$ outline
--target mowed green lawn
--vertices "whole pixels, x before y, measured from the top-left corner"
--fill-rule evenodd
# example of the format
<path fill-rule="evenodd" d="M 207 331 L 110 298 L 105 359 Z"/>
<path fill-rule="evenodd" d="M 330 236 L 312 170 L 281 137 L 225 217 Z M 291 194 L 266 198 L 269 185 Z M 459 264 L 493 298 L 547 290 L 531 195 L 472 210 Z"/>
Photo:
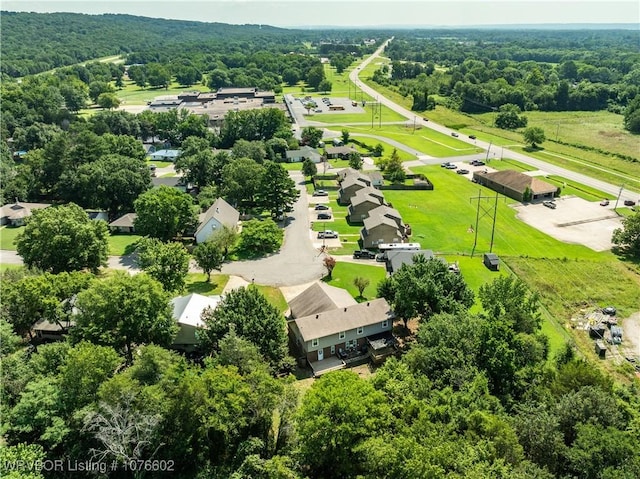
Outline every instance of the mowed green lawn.
<path fill-rule="evenodd" d="M 325 277 L 325 281 L 332 286 L 346 289 L 356 300 L 363 301 L 373 299 L 377 297 L 377 284 L 386 277 L 386 271 L 384 267 L 345 262 L 338 262 L 334 269 L 330 280 Z M 371 282 L 363 292 L 363 298 L 359 298 L 359 294 L 358 289 L 354 286 L 353 281 L 357 277 L 362 277 L 367 279 Z"/>
<path fill-rule="evenodd" d="M 383 148 L 383 157 L 390 157 L 395 148 L 401 161 L 411 161 L 416 159 L 416 156 L 409 153 L 403 150 L 399 149 L 388 143 L 384 141 L 373 138 L 364 137 L 356 134 L 351 135 L 351 137 L 356 139 L 359 141 L 372 147 L 374 147 L 379 143 Z M 364 148 L 354 144 L 350 145 L 356 147 L 362 155 L 367 156 L 367 150 Z"/>
<path fill-rule="evenodd" d="M 485 252 L 489 250 L 491 236 L 492 220 L 483 211 L 492 209 L 495 202 L 495 193 L 439 166 L 412 167 L 412 171 L 425 174 L 434 185 L 434 191 L 401 191 L 385 190 L 385 197 L 402 215 L 404 221 L 412 226 L 413 232 L 412 241 L 420 242 L 423 247 L 448 254 L 464 253 L 470 254 L 474 246 L 476 215 L 478 200 L 471 199 L 479 195 L 489 197 L 481 201 L 481 218 L 479 222 L 477 252 Z M 496 224 L 493 251 L 500 255 L 527 255 L 533 257 L 559 257 L 598 259 L 609 255 L 606 253 L 597 253 L 584 246 L 565 244 L 545 234 L 517 219 L 515 210 L 508 205 L 515 201 L 500 195 L 498 200 Z"/>
<path fill-rule="evenodd" d="M 428 128 L 421 128 L 419 127 L 414 130 L 413 125 L 383 125 L 379 129 L 377 126 L 372 129 L 367 127 L 353 126 L 349 127 L 349 131 L 353 133 L 355 137 L 359 133 L 364 133 L 377 135 L 395 140 L 421 153 L 438 158 L 464 155 L 468 155 L 481 152 L 482 149 L 474 146 L 450 136 L 435 131 Z"/>
<path fill-rule="evenodd" d="M 109 235 L 108 239 L 109 247 L 109 256 L 121 256 L 126 255 L 132 253 L 134 248 L 136 244 L 143 236 L 132 234 L 116 234 L 112 235 Z"/>
<path fill-rule="evenodd" d="M 24 227 L 14 227 L 2 226 L 0 229 L 0 249 L 4 250 L 8 250 L 15 251 L 16 249 L 14 242 L 17 235 L 24 230 Z"/>

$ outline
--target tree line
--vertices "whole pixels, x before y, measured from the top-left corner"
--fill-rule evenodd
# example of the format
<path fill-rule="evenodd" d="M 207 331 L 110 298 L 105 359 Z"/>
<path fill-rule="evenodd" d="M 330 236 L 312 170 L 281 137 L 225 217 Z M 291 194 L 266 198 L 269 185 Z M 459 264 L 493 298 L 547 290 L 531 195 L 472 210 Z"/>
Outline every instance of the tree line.
<path fill-rule="evenodd" d="M 562 111 L 577 110 L 607 110 L 622 114 L 637 96 L 640 86 L 640 54 L 632 46 L 638 43 L 637 32 L 628 30 L 555 32 L 541 31 L 464 31 L 452 32 L 432 31 L 426 38 L 408 35 L 400 36 L 387 47 L 386 54 L 393 60 L 390 67 L 381 67 L 372 78 L 380 84 L 391 86 L 404 96 L 413 96 L 413 109 L 420 111 L 435 106 L 435 96 L 447 106 L 469 113 L 480 113 L 496 110 L 506 103 L 516 105 L 522 110 Z"/>
<path fill-rule="evenodd" d="M 167 349 L 175 332 L 167 293 L 152 276 L 119 274 L 97 279 L 86 273 L 7 272 L 2 279 L 11 301 L 3 301 L 0 329 L 3 361 L 2 412 L 5 445 L 0 453 L 3 459 L 60 458 L 67 460 L 101 460 L 118 465 L 109 477 L 135 477 L 124 469 L 128 460 L 171 461 L 172 470 L 141 474 L 146 477 L 322 478 L 326 477 L 401 478 L 565 478 L 609 479 L 638 477 L 640 469 L 636 448 L 640 437 L 640 392 L 637 384 L 616 384 L 586 359 L 577 357 L 569 345 L 550 358 L 548 342 L 540 330 L 539 300 L 521 281 L 505 275 L 479 288 L 479 312 L 470 312 L 475 297 L 459 274 L 451 273 L 439 260 L 419 258 L 413 265 L 404 265 L 397 274 L 379 284 L 378 294 L 388 299 L 401 319 L 419 318 L 416 341 L 407 345 L 400 358 L 391 358 L 368 379 L 347 371 L 327 373 L 302 393 L 292 377 L 276 378 L 274 374 L 288 364 L 285 318 L 252 286 L 229 293 L 214 311 L 205 311 L 202 318 L 207 326 L 198 337 L 206 359 L 195 362 Z M 25 317 L 75 322 L 68 340 L 25 349 L 17 333 L 25 333 Z M 54 472 L 46 477 L 65 477 Z"/>

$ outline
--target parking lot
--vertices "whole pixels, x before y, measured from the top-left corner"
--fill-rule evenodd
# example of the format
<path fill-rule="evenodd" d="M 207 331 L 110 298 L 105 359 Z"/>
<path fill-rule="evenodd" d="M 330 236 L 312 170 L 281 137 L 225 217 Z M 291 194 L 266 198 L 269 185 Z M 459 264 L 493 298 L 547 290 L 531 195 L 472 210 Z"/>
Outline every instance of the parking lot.
<path fill-rule="evenodd" d="M 606 207 L 600 206 L 598 202 L 590 202 L 578 197 L 565 197 L 554 200 L 557 206 L 554 210 L 540 204 L 522 204 L 518 203 L 513 205 L 517 212 L 517 217 L 526 223 L 563 242 L 584 245 L 596 251 L 602 251 L 612 248 L 611 239 L 614 229 L 621 227 L 621 220 L 612 209 L 612 205 Z"/>
<path fill-rule="evenodd" d="M 304 105 L 308 103 L 313 103 L 316 105 L 308 111 L 312 114 L 322 114 L 320 113 L 342 114 L 365 113 L 365 110 L 362 106 L 362 102 L 356 102 L 354 107 L 353 101 L 348 98 L 344 97 L 311 96 L 307 97 L 297 97 L 296 99 L 300 104 Z M 324 102 L 323 99 L 327 99 Z"/>

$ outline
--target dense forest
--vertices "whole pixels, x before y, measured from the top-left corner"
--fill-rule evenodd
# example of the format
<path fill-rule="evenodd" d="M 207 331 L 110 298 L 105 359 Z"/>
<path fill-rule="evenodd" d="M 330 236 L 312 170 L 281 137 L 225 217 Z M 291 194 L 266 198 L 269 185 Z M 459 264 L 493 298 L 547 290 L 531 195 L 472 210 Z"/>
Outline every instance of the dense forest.
<path fill-rule="evenodd" d="M 295 478 L 365 477 L 372 478 L 636 479 L 640 474 L 640 392 L 637 385 L 618 385 L 568 347 L 556 357 L 549 358 L 546 338 L 540 332 L 539 300 L 517 280 L 505 276 L 480 288 L 481 314 L 469 312 L 474 297 L 462 280 L 437 260 L 417 259 L 413 266 L 404 265 L 398 273 L 402 281 L 385 280 L 378 291 L 392 302 L 410 296 L 421 321 L 416 342 L 406 346 L 401 359 L 390 359 L 367 380 L 350 371 L 329 373 L 302 391 L 293 377 L 274 377 L 286 352 L 285 318 L 253 287 L 237 290 L 203 318 L 209 327 L 201 338 L 205 362 L 194 362 L 166 348 L 173 335 L 168 291 L 145 273 L 134 276 L 121 273 L 98 279 L 87 273 L 8 272 L 3 275 L 3 305 L 0 326 L 3 368 L 1 409 L 4 446 L 0 452 L 3 477 L 16 465 L 13 461 L 63 460 L 64 467 L 43 470 L 13 471 L 13 478 L 69 477 L 69 464 L 92 462 L 100 477 Z M 77 322 L 68 340 L 25 350 L 14 331 L 24 332 L 26 316 Z M 447 284 L 429 295 L 422 284 Z"/>
<path fill-rule="evenodd" d="M 46 14 L 2 12 L 2 41 L 0 52 L 3 60 L 0 69 L 2 73 L 11 77 L 19 77 L 110 55 L 135 53 L 143 56 L 147 62 L 150 55 L 166 57 L 179 45 L 180 52 L 199 50 L 238 52 L 249 53 L 269 47 L 281 53 L 300 52 L 309 49 L 302 43 L 316 44 L 323 43 L 322 53 L 344 53 L 343 45 L 351 45 L 348 51 L 358 50 L 362 39 L 379 37 L 384 32 L 348 31 L 311 31 L 289 30 L 263 25 L 236 25 L 157 19 L 118 14 L 90 15 L 67 13 Z M 130 58 L 137 61 L 142 57 L 134 55 Z M 331 47 L 332 43 L 341 46 Z"/>
<path fill-rule="evenodd" d="M 630 30 L 576 31 L 507 31 L 478 30 L 474 31 L 447 31 L 415 32 L 411 35 L 399 35 L 385 50 L 392 62 L 391 67 L 380 68 L 373 77 L 376 82 L 393 87 L 405 96 L 412 95 L 414 103 L 412 108 L 419 111 L 434 107 L 436 99 L 444 105 L 467 113 L 479 113 L 496 110 L 506 104 L 515 105 L 521 110 L 565 111 L 576 110 L 609 110 L 620 114 L 640 92 L 640 57 L 638 32 Z"/>

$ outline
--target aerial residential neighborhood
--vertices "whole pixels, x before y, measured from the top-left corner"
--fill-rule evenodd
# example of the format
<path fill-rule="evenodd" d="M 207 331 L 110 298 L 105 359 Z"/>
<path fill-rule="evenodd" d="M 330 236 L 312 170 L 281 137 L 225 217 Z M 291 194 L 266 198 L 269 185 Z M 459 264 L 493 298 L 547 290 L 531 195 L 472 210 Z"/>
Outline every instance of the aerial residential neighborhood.
<path fill-rule="evenodd" d="M 640 58 L 636 4 L 596 2 L 557 2 L 551 10 L 511 1 L 435 5 L 431 2 L 319 5 L 265 2 L 160 3 L 140 12 L 135 4 L 6 2 L 1 13 L 0 292 L 0 477 L 32 479 L 80 477 L 283 478 L 468 478 L 607 479 L 640 477 Z"/>

